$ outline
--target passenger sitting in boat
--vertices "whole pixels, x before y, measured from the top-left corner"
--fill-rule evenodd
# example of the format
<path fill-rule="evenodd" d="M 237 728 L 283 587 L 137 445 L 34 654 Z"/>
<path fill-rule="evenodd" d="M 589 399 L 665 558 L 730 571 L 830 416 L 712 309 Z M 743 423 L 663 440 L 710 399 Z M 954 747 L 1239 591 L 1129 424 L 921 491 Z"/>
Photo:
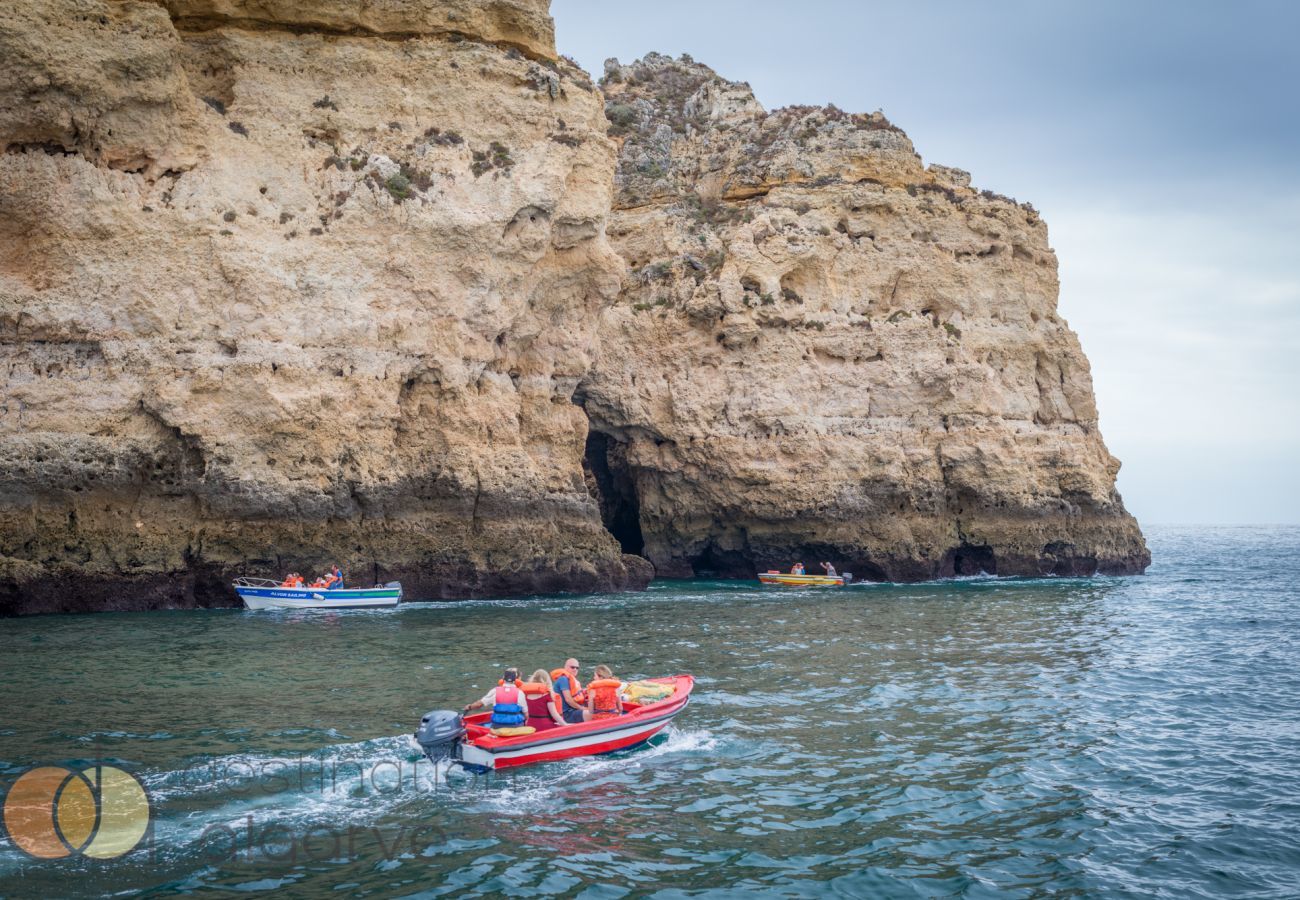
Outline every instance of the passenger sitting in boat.
<path fill-rule="evenodd" d="M 344 582 L 342 573 L 337 565 L 333 565 L 330 571 L 324 578 L 323 588 L 330 590 L 340 590 L 344 589 Z"/>
<path fill-rule="evenodd" d="M 290 573 L 281 584 L 280 586 L 284 588 L 294 588 L 298 586 L 299 576 L 295 573 Z"/>
<path fill-rule="evenodd" d="M 790 574 L 795 575 L 805 575 L 805 569 L 802 562 L 797 562 L 792 568 Z"/>
<path fill-rule="evenodd" d="M 579 665 L 577 659 L 569 658 L 564 667 L 551 673 L 553 677 L 553 690 L 560 699 L 562 717 L 566 724 L 578 724 L 586 721 L 585 698 L 582 693 L 582 687 L 578 679 Z"/>
<path fill-rule="evenodd" d="M 527 702 L 527 713 L 530 720 L 539 719 L 553 721 L 557 726 L 566 724 L 559 711 L 560 702 L 554 693 L 552 680 L 549 674 L 543 669 L 538 669 L 532 675 L 529 680 L 530 685 L 545 687 L 545 693 L 532 693 L 525 688 L 525 695 Z"/>
<path fill-rule="evenodd" d="M 622 682 L 614 678 L 612 671 L 608 666 L 600 665 L 594 671 L 595 679 L 589 685 L 587 691 L 588 697 L 587 704 L 588 720 L 593 720 L 620 716 L 625 713 L 620 693 L 623 688 Z"/>
<path fill-rule="evenodd" d="M 827 576 L 832 577 L 838 577 L 835 567 L 829 562 L 820 563 L 824 569 Z"/>
<path fill-rule="evenodd" d="M 493 728 L 516 728 L 526 724 L 526 700 L 524 694 L 517 685 L 519 674 L 517 669 L 512 667 L 505 670 L 501 684 L 493 688 L 479 700 L 464 707 L 463 711 L 468 712 L 488 706 L 492 707 L 493 711 L 489 726 Z"/>

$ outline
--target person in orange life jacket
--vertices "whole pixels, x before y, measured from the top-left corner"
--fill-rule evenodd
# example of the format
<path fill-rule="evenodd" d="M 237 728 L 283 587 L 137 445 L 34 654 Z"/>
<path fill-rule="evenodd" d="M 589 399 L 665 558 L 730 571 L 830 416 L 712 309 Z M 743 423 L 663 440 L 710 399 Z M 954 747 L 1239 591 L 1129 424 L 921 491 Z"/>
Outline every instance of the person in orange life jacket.
<path fill-rule="evenodd" d="M 344 581 L 342 572 L 337 565 L 333 565 L 325 580 L 325 585 L 326 589 L 335 590 L 340 590 L 344 589 Z"/>
<path fill-rule="evenodd" d="M 493 728 L 519 727 L 527 723 L 527 702 L 522 691 L 517 685 L 519 674 L 517 669 L 512 667 L 505 670 L 503 677 L 503 683 L 493 688 L 479 700 L 464 707 L 462 711 L 467 712 L 488 706 L 492 707 L 493 712 L 489 725 Z"/>
<path fill-rule="evenodd" d="M 792 568 L 790 574 L 797 575 L 805 575 L 805 570 L 804 566 L 802 562 L 797 562 Z"/>
<path fill-rule="evenodd" d="M 620 693 L 623 686 L 619 680 L 615 679 L 609 666 L 601 665 L 594 670 L 595 679 L 588 685 L 587 716 L 588 720 L 613 717 L 623 715 L 625 711 Z"/>
<path fill-rule="evenodd" d="M 588 719 L 585 708 L 585 700 L 582 696 L 582 687 L 578 680 L 579 664 L 576 659 L 571 658 L 566 660 L 564 668 L 554 673 L 553 690 L 560 699 L 562 716 L 565 723 L 572 724 L 582 723 Z"/>
<path fill-rule="evenodd" d="M 549 719 L 559 725 L 566 724 L 559 711 L 559 701 L 554 694 L 552 680 L 548 672 L 542 669 L 537 669 L 530 678 L 529 683 L 540 686 L 546 689 L 544 694 L 526 694 L 527 706 L 527 712 L 529 719 Z"/>

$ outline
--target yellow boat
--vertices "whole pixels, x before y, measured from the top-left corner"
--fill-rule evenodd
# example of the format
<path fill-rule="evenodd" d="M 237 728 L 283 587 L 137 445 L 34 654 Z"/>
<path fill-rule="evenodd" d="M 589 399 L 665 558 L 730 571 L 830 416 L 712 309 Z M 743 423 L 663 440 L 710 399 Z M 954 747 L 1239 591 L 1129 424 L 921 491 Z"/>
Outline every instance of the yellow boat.
<path fill-rule="evenodd" d="M 824 575 L 798 575 L 772 571 L 758 575 L 760 582 L 766 585 L 801 586 L 832 586 L 841 587 L 851 582 L 853 576 L 848 573 L 834 576 Z"/>

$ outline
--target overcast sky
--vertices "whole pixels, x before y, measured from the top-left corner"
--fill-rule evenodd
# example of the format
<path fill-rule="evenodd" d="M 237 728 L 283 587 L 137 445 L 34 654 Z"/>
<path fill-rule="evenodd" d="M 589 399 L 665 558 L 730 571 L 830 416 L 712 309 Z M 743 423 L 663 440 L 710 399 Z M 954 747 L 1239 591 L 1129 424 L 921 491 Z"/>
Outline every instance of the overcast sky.
<path fill-rule="evenodd" d="M 856 0 L 657 0 L 653 3 L 553 0 L 559 48 L 598 75 L 607 56 L 628 62 L 650 51 L 691 55 L 733 80 L 748 81 L 767 109 L 798 103 L 833 103 L 849 111 L 882 110 L 909 134 L 923 159 L 971 170 L 975 185 L 1031 202 L 1045 215 L 1061 265 L 1061 311 L 1078 333 L 1092 364 L 1104 437 L 1124 464 L 1119 484 L 1128 506 L 1143 523 L 1300 523 L 1300 99 L 1300 3 L 1287 0 L 1125 0 Z"/>

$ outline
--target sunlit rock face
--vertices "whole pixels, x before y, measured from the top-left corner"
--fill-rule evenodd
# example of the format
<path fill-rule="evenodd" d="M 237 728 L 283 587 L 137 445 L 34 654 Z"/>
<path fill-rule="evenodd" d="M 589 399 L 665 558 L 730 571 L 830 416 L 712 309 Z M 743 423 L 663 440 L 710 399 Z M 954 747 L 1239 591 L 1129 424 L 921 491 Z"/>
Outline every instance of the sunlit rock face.
<path fill-rule="evenodd" d="M 621 143 L 610 237 L 631 272 L 618 303 L 602 311 L 599 351 L 578 392 L 599 440 L 589 443 L 589 468 L 623 488 L 605 497 L 605 518 L 628 550 L 645 553 L 662 576 L 709 572 L 740 575 L 801 560 L 813 571 L 825 559 L 866 578 L 906 580 L 973 574 L 1032 575 L 1142 572 L 1150 560 L 1141 532 L 1114 488 L 1119 465 L 1103 444 L 1087 361 L 1075 335 L 1057 313 L 1057 262 L 1043 221 L 1031 206 L 973 188 L 961 170 L 923 164 L 905 134 L 879 114 L 849 115 L 837 109 L 804 107 L 765 112 L 747 88 L 689 60 L 652 55 L 627 67 L 610 60 L 603 80 L 612 135 Z"/>
<path fill-rule="evenodd" d="M 583 480 L 586 416 L 570 399 L 589 367 L 600 310 L 617 300 L 624 265 L 604 238 L 615 158 L 600 94 L 584 72 L 556 58 L 546 0 L 380 2 L 24 0 L 0 17 L 0 605 L 7 613 L 232 603 L 229 576 L 315 569 L 337 560 L 356 584 L 401 579 L 412 597 L 644 586 L 650 569 L 642 560 L 623 558 Z"/>
<path fill-rule="evenodd" d="M 962 171 L 922 164 L 905 135 L 882 117 L 808 107 L 765 113 L 749 90 L 683 58 L 609 65 L 602 90 L 556 51 L 546 0 L 159 0 L 22 0 L 0 23 L 0 613 L 234 604 L 230 578 L 342 565 L 355 585 L 401 579 L 412 598 L 644 587 L 653 572 L 752 575 L 757 568 L 828 559 L 862 577 L 907 580 L 959 574 L 1141 572 L 1150 558 L 1113 487 L 1118 466 L 1101 441 L 1086 358 L 1056 309 L 1056 261 L 1034 209 L 972 188 Z"/>

